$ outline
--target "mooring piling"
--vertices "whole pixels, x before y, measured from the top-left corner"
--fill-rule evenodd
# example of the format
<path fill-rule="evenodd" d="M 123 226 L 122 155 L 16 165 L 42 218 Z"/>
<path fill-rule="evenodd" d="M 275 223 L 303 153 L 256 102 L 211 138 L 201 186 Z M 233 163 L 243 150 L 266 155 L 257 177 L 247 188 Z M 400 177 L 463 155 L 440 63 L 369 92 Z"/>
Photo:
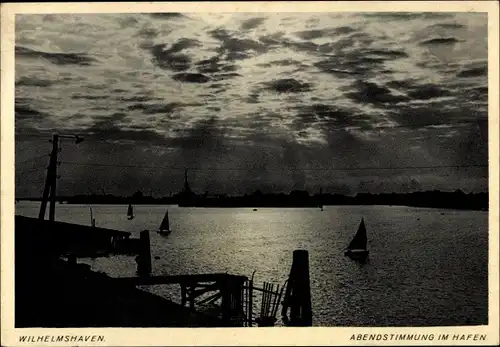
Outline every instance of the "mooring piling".
<path fill-rule="evenodd" d="M 295 250 L 293 253 L 293 260 L 283 304 L 282 315 L 284 323 L 290 326 L 312 326 L 312 310 L 310 286 L 309 265 L 308 250 Z M 287 315 L 289 308 L 290 310 L 290 316 Z"/>
<path fill-rule="evenodd" d="M 140 245 L 139 254 L 137 258 L 137 271 L 140 276 L 150 276 L 152 271 L 151 253 L 150 246 L 150 236 L 148 230 L 144 230 L 140 232 Z"/>

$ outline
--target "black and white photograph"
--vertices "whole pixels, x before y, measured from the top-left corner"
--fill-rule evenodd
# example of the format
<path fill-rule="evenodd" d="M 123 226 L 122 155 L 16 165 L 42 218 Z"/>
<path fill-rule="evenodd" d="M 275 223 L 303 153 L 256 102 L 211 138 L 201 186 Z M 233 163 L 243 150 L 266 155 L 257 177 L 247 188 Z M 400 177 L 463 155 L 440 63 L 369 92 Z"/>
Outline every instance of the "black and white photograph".
<path fill-rule="evenodd" d="M 15 15 L 14 145 L 15 165 L 14 223 L 15 277 L 14 328 L 29 328 L 374 327 L 474 327 L 490 325 L 489 310 L 489 204 L 489 125 L 492 119 L 489 102 L 488 73 L 488 12 L 390 11 L 270 12 L 195 12 L 151 11 L 104 13 L 24 13 Z M 409 340 L 424 342 L 429 334 L 414 333 Z M 482 334 L 467 338 L 472 344 L 487 339 Z M 37 342 L 36 337 L 26 336 L 24 342 Z M 370 340 L 388 340 L 377 333 Z"/>

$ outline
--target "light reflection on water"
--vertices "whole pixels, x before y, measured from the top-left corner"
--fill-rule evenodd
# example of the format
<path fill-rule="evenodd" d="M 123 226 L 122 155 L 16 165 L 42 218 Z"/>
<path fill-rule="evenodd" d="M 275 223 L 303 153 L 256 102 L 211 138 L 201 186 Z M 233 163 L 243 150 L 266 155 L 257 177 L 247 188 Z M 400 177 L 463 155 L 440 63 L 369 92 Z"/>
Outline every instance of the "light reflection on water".
<path fill-rule="evenodd" d="M 318 209 L 298 209 L 259 208 L 257 212 L 251 209 L 181 208 L 174 206 L 135 206 L 136 218 L 130 221 L 126 218 L 127 206 L 107 205 L 92 205 L 97 226 L 133 232 L 135 238 L 143 229 L 156 230 L 168 207 L 173 233 L 167 238 L 151 232 L 151 243 L 154 274 L 160 275 L 217 272 L 225 272 L 250 276 L 256 269 L 256 284 L 261 285 L 264 280 L 282 285 L 287 278 L 291 264 L 293 249 L 309 250 L 314 326 L 413 326 L 487 324 L 488 312 L 488 212 L 440 210 L 404 207 L 372 206 L 327 206 L 323 212 Z M 370 258 L 367 264 L 361 265 L 344 257 L 343 250 L 355 233 L 362 216 L 365 220 L 369 242 Z M 135 276 L 136 264 L 133 257 L 119 256 L 86 261 L 98 270 L 106 271 L 114 276 Z M 56 220 L 90 225 L 88 205 L 56 205 Z M 16 205 L 16 214 L 34 217 L 38 215 L 38 204 L 21 202 Z M 172 287 L 155 287 L 153 291 L 166 296 L 172 295 Z"/>

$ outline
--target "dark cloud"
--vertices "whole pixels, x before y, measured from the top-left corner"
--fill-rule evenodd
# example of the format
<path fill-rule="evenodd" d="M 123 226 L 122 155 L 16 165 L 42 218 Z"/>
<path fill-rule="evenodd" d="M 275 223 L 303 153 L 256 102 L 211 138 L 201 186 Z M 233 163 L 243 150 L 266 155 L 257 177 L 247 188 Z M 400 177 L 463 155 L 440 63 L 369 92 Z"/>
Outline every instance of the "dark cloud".
<path fill-rule="evenodd" d="M 72 95 L 71 99 L 75 99 L 94 100 L 98 100 L 109 99 L 109 96 L 107 95 L 94 95 L 80 94 L 79 94 Z"/>
<path fill-rule="evenodd" d="M 398 89 L 404 89 L 405 93 L 406 91 L 406 90 L 414 88 L 415 82 L 411 80 L 397 80 L 393 81 L 389 81 L 386 85 L 391 88 Z"/>
<path fill-rule="evenodd" d="M 259 41 L 255 41 L 251 39 L 242 39 L 234 37 L 227 29 L 219 28 L 209 32 L 210 35 L 221 42 L 221 44 L 217 51 L 221 56 L 225 56 L 226 59 L 231 61 L 245 59 L 256 54 L 262 54 L 267 52 L 272 48 L 267 45 Z"/>
<path fill-rule="evenodd" d="M 31 77 L 21 76 L 15 83 L 16 86 L 24 86 L 45 87 L 49 87 L 53 85 L 54 83 L 53 81 L 45 80 L 35 77 Z"/>
<path fill-rule="evenodd" d="M 355 91 L 343 94 L 347 97 L 351 98 L 353 101 L 358 102 L 375 104 L 379 104 L 399 102 L 407 100 L 407 98 L 402 96 L 393 95 L 389 89 L 385 87 L 377 85 L 376 83 L 358 80 L 351 86 L 356 89 Z"/>
<path fill-rule="evenodd" d="M 304 82 L 299 81 L 292 78 L 285 79 L 280 79 L 269 82 L 264 83 L 266 89 L 274 91 L 280 93 L 296 93 L 305 92 L 311 90 L 312 84 Z"/>
<path fill-rule="evenodd" d="M 196 149 L 201 152 L 205 150 L 210 151 L 219 146 L 221 139 L 220 135 L 224 128 L 216 126 L 219 121 L 217 117 L 210 117 L 210 118 L 197 121 L 188 129 L 177 130 L 178 136 L 172 139 L 172 143 L 178 147 L 184 149 Z"/>
<path fill-rule="evenodd" d="M 138 33 L 139 36 L 150 39 L 153 38 L 157 37 L 159 33 L 158 32 L 156 29 L 152 28 L 142 28 Z"/>
<path fill-rule="evenodd" d="M 251 104 L 255 104 L 259 103 L 259 94 L 256 92 L 252 92 L 254 93 L 249 94 L 245 99 L 246 102 Z"/>
<path fill-rule="evenodd" d="M 373 74 L 376 67 L 383 62 L 379 60 L 364 59 L 350 58 L 346 56 L 329 56 L 328 58 L 318 62 L 313 65 L 323 72 L 331 74 L 342 78 L 354 76 L 367 76 Z"/>
<path fill-rule="evenodd" d="M 444 89 L 434 85 L 428 84 L 429 85 L 420 86 L 408 92 L 408 96 L 413 99 L 419 99 L 424 100 L 441 97 L 448 96 L 452 94 L 446 89 Z"/>
<path fill-rule="evenodd" d="M 141 110 L 145 114 L 171 114 L 175 110 L 187 106 L 199 106 L 199 104 L 189 104 L 177 103 L 173 103 L 161 104 L 151 104 L 139 103 L 128 106 L 128 110 Z"/>
<path fill-rule="evenodd" d="M 186 17 L 181 13 L 177 13 L 173 12 L 169 13 L 161 13 L 157 12 L 159 13 L 149 13 L 148 15 L 154 18 L 161 19 L 169 19 L 182 18 Z"/>
<path fill-rule="evenodd" d="M 192 39 L 183 38 L 173 44 L 168 50 L 165 51 L 168 53 L 177 53 L 185 49 L 195 47 L 199 47 L 201 44 L 198 40 Z"/>
<path fill-rule="evenodd" d="M 293 33 L 298 37 L 304 40 L 313 40 L 318 38 L 335 36 L 342 35 L 350 34 L 356 32 L 356 29 L 348 26 L 340 26 L 342 27 L 310 30 L 302 31 Z"/>
<path fill-rule="evenodd" d="M 457 23 L 453 23 L 452 22 L 448 23 L 437 23 L 429 26 L 428 28 L 431 29 L 436 29 L 434 28 L 443 29 L 460 29 L 465 28 L 465 26 L 461 24 Z"/>
<path fill-rule="evenodd" d="M 49 115 L 45 114 L 47 113 L 41 112 L 29 106 L 16 103 L 15 110 L 15 116 L 16 120 L 23 120 L 32 118 L 36 119 L 38 117 L 45 117 Z"/>
<path fill-rule="evenodd" d="M 361 76 L 368 77 L 382 72 L 386 72 L 385 67 L 385 62 L 407 57 L 407 53 L 403 50 L 383 49 L 358 48 L 342 54 L 329 55 L 325 55 L 326 58 L 314 64 L 317 68 L 323 72 L 331 74 L 341 78 Z"/>
<path fill-rule="evenodd" d="M 250 58 L 252 56 L 250 53 L 240 52 L 229 51 L 221 54 L 225 55 L 226 60 L 230 61 L 234 61 L 243 60 Z"/>
<path fill-rule="evenodd" d="M 361 49 L 361 50 L 370 49 L 369 47 L 375 40 L 371 35 L 365 32 L 356 32 L 352 34 L 340 39 L 333 42 L 322 44 L 314 48 L 314 50 L 323 53 L 332 53 L 337 54 L 340 50 L 340 52 L 351 53 Z M 313 48 L 312 46 L 309 48 Z"/>
<path fill-rule="evenodd" d="M 220 74 L 213 75 L 212 80 L 217 81 L 229 79 L 232 78 L 241 77 L 243 76 L 237 73 L 222 73 Z"/>
<path fill-rule="evenodd" d="M 241 27 L 241 29 L 246 30 L 250 30 L 256 28 L 266 21 L 266 18 L 252 18 L 242 22 Z"/>
<path fill-rule="evenodd" d="M 475 67 L 467 68 L 458 72 L 457 76 L 459 77 L 463 77 L 467 78 L 470 77 L 474 77 L 487 76 L 488 71 L 487 66 L 478 66 L 480 67 Z"/>
<path fill-rule="evenodd" d="M 333 105 L 319 104 L 313 104 L 311 105 L 304 105 L 294 108 L 297 112 L 295 115 L 294 125 L 295 129 L 303 129 L 313 125 L 317 127 L 326 130 L 344 128 L 350 126 L 362 127 L 371 125 L 372 120 L 370 117 L 362 114 L 356 114 L 355 111 L 341 108 Z"/>
<path fill-rule="evenodd" d="M 302 39 L 306 40 L 310 40 L 319 38 L 330 35 L 332 33 L 331 29 L 319 29 L 315 30 L 312 30 L 302 31 L 294 33 L 297 36 Z"/>
<path fill-rule="evenodd" d="M 352 33 L 356 31 L 357 30 L 353 28 L 348 26 L 342 26 L 334 29 L 334 34 L 348 34 Z"/>
<path fill-rule="evenodd" d="M 444 19 L 454 16 L 449 13 L 427 12 L 378 12 L 374 13 L 364 13 L 359 15 L 370 18 L 376 18 L 384 20 L 404 21 L 416 19 Z"/>
<path fill-rule="evenodd" d="M 461 132 L 455 140 L 456 141 L 454 154 L 455 154 L 454 162 L 458 165 L 488 165 L 488 145 L 487 138 L 482 138 L 478 127 L 471 127 Z M 484 177 L 487 177 L 488 173 L 488 169 L 484 167 Z"/>
<path fill-rule="evenodd" d="M 277 32 L 275 33 L 262 36 L 259 37 L 259 41 L 263 44 L 270 46 L 276 46 L 282 44 L 284 35 L 284 33 L 282 32 Z"/>
<path fill-rule="evenodd" d="M 33 58 L 42 58 L 47 60 L 56 65 L 73 65 L 88 66 L 97 61 L 92 58 L 88 57 L 88 55 L 84 53 L 51 53 L 33 50 L 25 47 L 19 46 L 15 46 L 15 53 L 16 57 Z"/>
<path fill-rule="evenodd" d="M 413 104 L 384 105 L 387 107 L 386 113 L 389 118 L 390 119 L 403 126 L 411 128 L 422 128 L 428 125 L 453 125 L 459 123 L 470 123 L 475 124 L 476 120 L 482 113 L 478 111 L 465 106 L 442 108 L 442 102 L 433 102 L 431 98 L 427 103 L 417 105 Z M 451 104 L 446 101 L 447 106 Z M 483 116 L 487 119 L 487 114 Z"/>
<path fill-rule="evenodd" d="M 488 87 L 486 86 L 482 87 L 477 87 L 469 89 L 465 94 L 472 99 L 486 101 L 488 100 Z"/>
<path fill-rule="evenodd" d="M 180 50 L 171 51 L 170 49 L 165 50 L 166 46 L 165 44 L 159 44 L 151 47 L 149 49 L 153 57 L 153 62 L 159 67 L 163 69 L 175 71 L 184 71 L 190 68 L 191 64 L 191 58 L 185 54 L 175 53 Z"/>
<path fill-rule="evenodd" d="M 78 132 L 84 136 L 87 135 L 86 134 L 103 138 L 109 141 L 114 140 L 125 141 L 123 140 L 136 141 L 150 141 L 159 144 L 168 144 L 167 138 L 153 131 L 147 129 L 135 130 L 128 130 L 123 128 L 123 126 L 118 126 L 114 124 L 114 121 L 110 121 L 104 120 L 96 123 L 92 126 Z"/>
<path fill-rule="evenodd" d="M 379 58 L 386 60 L 390 60 L 395 59 L 404 58 L 408 57 L 408 55 L 405 51 L 401 50 L 383 49 L 368 49 L 364 50 L 360 50 L 362 51 L 360 53 Z"/>
<path fill-rule="evenodd" d="M 328 144 L 327 145 L 326 152 L 330 154 L 330 159 L 334 157 L 334 163 L 331 167 L 342 167 L 346 168 L 353 167 L 359 167 L 376 166 L 378 161 L 386 155 L 380 155 L 384 152 L 380 151 L 379 144 L 366 141 L 346 130 L 339 130 L 341 131 L 325 132 Z"/>
<path fill-rule="evenodd" d="M 312 53 L 317 51 L 318 49 L 318 45 L 313 42 L 308 41 L 296 42 L 290 41 L 287 41 L 283 42 L 284 46 L 296 51 Z"/>
<path fill-rule="evenodd" d="M 292 59 L 282 59 L 284 60 L 280 60 L 272 61 L 268 63 L 263 63 L 257 64 L 257 66 L 270 68 L 276 66 L 294 66 L 305 67 L 306 65 L 296 60 Z"/>
<path fill-rule="evenodd" d="M 214 56 L 214 57 L 200 61 L 195 64 L 197 68 L 200 73 L 208 73 L 206 74 L 225 72 L 232 72 L 237 70 L 238 68 L 237 66 L 223 59 L 218 56 Z"/>
<path fill-rule="evenodd" d="M 421 41 L 419 45 L 452 45 L 454 44 L 463 41 L 453 37 L 441 37 L 437 38 L 433 38 Z"/>
<path fill-rule="evenodd" d="M 144 102 L 157 100 L 156 98 L 152 98 L 148 96 L 142 95 L 137 95 L 133 96 L 125 97 L 120 97 L 121 102 L 122 101 L 129 102 Z"/>
<path fill-rule="evenodd" d="M 173 79 L 178 81 L 192 83 L 206 83 L 212 80 L 211 79 L 211 78 L 203 74 L 197 73 L 179 73 L 172 76 Z"/>

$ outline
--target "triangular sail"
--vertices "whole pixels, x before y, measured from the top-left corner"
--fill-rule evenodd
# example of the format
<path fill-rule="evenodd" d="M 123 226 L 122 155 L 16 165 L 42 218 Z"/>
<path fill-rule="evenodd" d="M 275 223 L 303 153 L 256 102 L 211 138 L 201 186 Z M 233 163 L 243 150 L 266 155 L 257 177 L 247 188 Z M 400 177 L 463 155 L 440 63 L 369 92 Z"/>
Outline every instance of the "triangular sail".
<path fill-rule="evenodd" d="M 130 219 L 134 218 L 133 209 L 131 204 L 129 204 L 127 213 L 127 217 Z"/>
<path fill-rule="evenodd" d="M 93 219 L 93 211 L 91 207 L 89 207 L 90 211 L 91 226 L 94 227 L 96 226 L 96 222 L 94 217 Z"/>
<path fill-rule="evenodd" d="M 357 232 L 356 234 L 347 248 L 350 249 L 358 249 L 365 250 L 367 247 L 367 237 L 366 230 L 364 222 L 364 219 L 362 219 Z"/>
<path fill-rule="evenodd" d="M 168 210 L 167 210 L 165 215 L 160 226 L 160 231 L 169 231 L 170 229 L 169 225 L 169 221 Z"/>

